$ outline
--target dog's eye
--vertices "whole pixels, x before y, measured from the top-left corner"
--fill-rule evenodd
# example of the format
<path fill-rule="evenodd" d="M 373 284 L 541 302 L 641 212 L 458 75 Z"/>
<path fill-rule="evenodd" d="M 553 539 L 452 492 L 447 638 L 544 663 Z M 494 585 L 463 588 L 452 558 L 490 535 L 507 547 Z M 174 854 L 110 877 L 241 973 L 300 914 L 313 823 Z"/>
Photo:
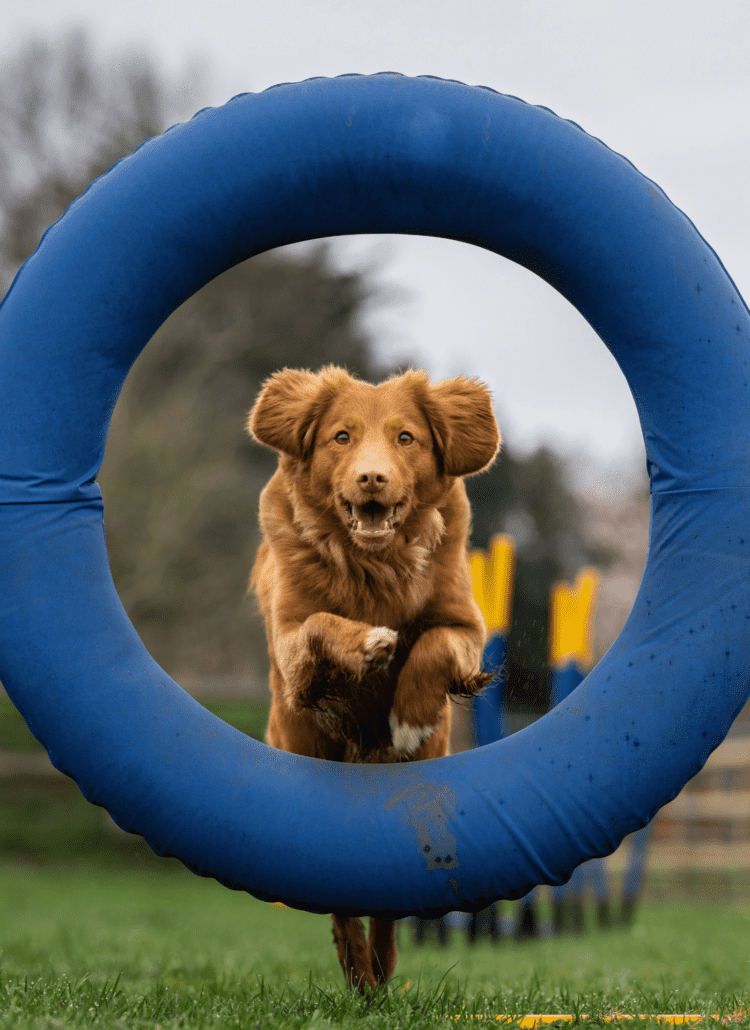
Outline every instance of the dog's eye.
<path fill-rule="evenodd" d="M 343 444 L 348 443 L 350 438 L 348 433 L 345 431 L 341 431 L 336 434 L 335 439 L 336 443 Z"/>
<path fill-rule="evenodd" d="M 404 446 L 409 446 L 414 440 L 412 434 L 406 431 L 404 431 L 399 434 L 399 443 Z"/>

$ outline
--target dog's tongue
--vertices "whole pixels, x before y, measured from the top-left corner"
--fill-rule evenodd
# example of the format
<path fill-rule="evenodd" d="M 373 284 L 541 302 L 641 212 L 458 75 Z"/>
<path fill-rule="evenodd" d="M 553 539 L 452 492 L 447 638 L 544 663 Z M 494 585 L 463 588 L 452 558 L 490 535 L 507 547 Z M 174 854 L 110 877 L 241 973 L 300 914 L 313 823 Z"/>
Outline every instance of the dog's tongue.
<path fill-rule="evenodd" d="M 384 525 L 388 516 L 392 509 L 386 507 L 375 502 L 370 502 L 361 506 L 354 506 L 354 513 L 357 520 L 362 525 L 363 529 L 372 531 L 381 529 Z"/>

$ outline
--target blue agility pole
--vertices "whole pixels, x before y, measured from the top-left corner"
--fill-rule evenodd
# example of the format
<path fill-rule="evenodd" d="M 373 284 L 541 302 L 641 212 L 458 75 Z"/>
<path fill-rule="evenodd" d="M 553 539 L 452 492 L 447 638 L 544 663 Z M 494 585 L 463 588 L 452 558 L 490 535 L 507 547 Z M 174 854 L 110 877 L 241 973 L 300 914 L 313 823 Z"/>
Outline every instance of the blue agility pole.
<path fill-rule="evenodd" d="M 515 545 L 512 537 L 502 534 L 491 539 L 487 554 L 478 549 L 470 552 L 470 564 L 474 597 L 482 612 L 487 630 L 487 637 L 483 657 L 484 665 L 495 674 L 494 681 L 471 703 L 474 744 L 481 747 L 499 740 L 504 737 L 505 693 L 507 682 L 507 637 L 511 621 L 515 557 Z"/>
<path fill-rule="evenodd" d="M 510 628 L 514 587 L 515 559 L 515 542 L 511 536 L 500 534 L 491 539 L 487 553 L 477 548 L 469 553 L 474 597 L 480 607 L 487 629 L 487 638 L 483 656 L 484 666 L 496 675 L 489 686 L 471 702 L 472 732 L 475 745 L 480 747 L 499 741 L 506 735 L 505 720 L 506 713 L 505 696 L 507 685 L 507 636 Z M 478 912 L 471 913 L 467 928 L 469 942 L 488 936 L 495 941 L 500 935 L 498 906 L 493 903 Z"/>
<path fill-rule="evenodd" d="M 522 897 L 537 883 L 561 884 L 584 859 L 607 854 L 679 792 L 724 737 L 750 690 L 750 315 L 717 255 L 664 193 L 623 158 L 570 122 L 485 87 L 387 73 L 311 80 L 241 96 L 149 141 L 95 182 L 50 230 L 15 279 L 0 312 L 0 679 L 56 767 L 72 776 L 88 799 L 105 807 L 120 826 L 143 835 L 157 853 L 176 855 L 192 870 L 259 897 L 305 909 L 396 918 L 482 908 L 497 899 Z M 456 239 L 492 250 L 540 275 L 576 307 L 610 348 L 631 386 L 643 428 L 652 490 L 650 551 L 641 588 L 622 635 L 583 683 L 547 716 L 504 741 L 433 762 L 379 766 L 337 764 L 293 756 L 254 742 L 204 710 L 152 661 L 119 603 L 108 566 L 98 474 L 113 408 L 132 362 L 168 315 L 206 282 L 243 259 L 290 242 L 353 233 L 412 233 Z"/>
<path fill-rule="evenodd" d="M 594 613 L 599 584 L 599 576 L 594 569 L 583 569 L 578 574 L 574 584 L 559 582 L 553 586 L 550 598 L 549 642 L 550 680 L 550 708 L 554 708 L 568 697 L 583 680 L 593 661 Z M 593 859 L 578 867 L 566 884 L 552 888 L 553 910 L 553 923 L 557 933 L 568 928 L 581 931 L 585 928 L 584 895 L 587 887 L 591 888 L 596 903 L 599 923 L 604 926 L 610 922 L 610 893 L 606 866 L 601 859 Z"/>

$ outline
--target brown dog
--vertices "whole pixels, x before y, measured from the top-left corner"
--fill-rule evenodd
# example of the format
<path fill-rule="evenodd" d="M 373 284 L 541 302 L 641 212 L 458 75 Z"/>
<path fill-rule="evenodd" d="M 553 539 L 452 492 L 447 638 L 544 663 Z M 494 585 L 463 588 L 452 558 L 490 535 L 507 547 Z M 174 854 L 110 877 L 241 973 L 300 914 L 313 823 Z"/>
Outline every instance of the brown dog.
<path fill-rule="evenodd" d="M 330 365 L 317 373 L 285 369 L 267 380 L 248 418 L 247 429 L 254 438 L 279 452 L 279 468 L 260 495 L 260 521 L 263 535 L 250 580 L 259 597 L 268 639 L 272 701 L 266 739 L 272 746 L 302 755 L 347 762 L 394 762 L 443 756 L 449 752 L 450 695 L 473 696 L 492 678 L 481 669 L 486 627 L 473 597 L 467 554 L 471 512 L 461 477 L 486 469 L 496 455 L 500 440 L 488 389 L 476 380 L 460 377 L 432 384 L 424 371 L 409 371 L 375 386 L 355 379 L 342 369 Z M 362 991 L 387 982 L 396 966 L 394 923 L 372 917 L 368 942 L 360 919 L 333 915 L 333 930 L 339 958 L 347 979 Z"/>

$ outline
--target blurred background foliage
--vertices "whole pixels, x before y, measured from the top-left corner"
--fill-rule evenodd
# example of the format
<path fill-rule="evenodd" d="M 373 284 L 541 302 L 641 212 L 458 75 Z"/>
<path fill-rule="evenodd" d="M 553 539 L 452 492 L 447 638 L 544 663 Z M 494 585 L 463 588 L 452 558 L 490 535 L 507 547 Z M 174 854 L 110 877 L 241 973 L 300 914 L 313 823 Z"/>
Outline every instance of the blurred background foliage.
<path fill-rule="evenodd" d="M 258 494 L 275 467 L 275 455 L 251 442 L 244 432 L 245 416 L 263 379 L 280 366 L 316 368 L 332 361 L 373 382 L 413 363 L 407 354 L 394 367 L 379 360 L 377 343 L 363 328 L 362 314 L 368 305 L 393 303 L 393 293 L 376 284 L 378 266 L 343 272 L 334 268 L 326 242 L 300 256 L 278 250 L 252 259 L 217 277 L 172 314 L 136 361 L 117 406 L 99 480 L 105 500 L 105 528 L 114 580 L 125 608 L 151 654 L 172 676 L 265 676 L 265 630 L 245 587 L 258 540 Z M 193 112 L 180 109 L 180 87 L 165 83 L 145 56 L 134 54 L 104 68 L 96 62 L 82 31 L 55 42 L 34 39 L 5 57 L 0 72 L 0 289 L 4 294 L 20 264 L 33 252 L 45 230 L 92 181 L 148 138 Z M 546 448 L 521 456 L 507 440 L 491 471 L 466 481 L 474 513 L 473 547 L 486 547 L 495 532 L 511 532 L 518 545 L 513 627 L 509 637 L 509 691 L 511 701 L 535 708 L 547 706 L 548 593 L 554 580 L 573 577 L 582 563 L 606 564 L 610 556 L 591 547 L 582 536 L 580 512 L 561 458 Z"/>

